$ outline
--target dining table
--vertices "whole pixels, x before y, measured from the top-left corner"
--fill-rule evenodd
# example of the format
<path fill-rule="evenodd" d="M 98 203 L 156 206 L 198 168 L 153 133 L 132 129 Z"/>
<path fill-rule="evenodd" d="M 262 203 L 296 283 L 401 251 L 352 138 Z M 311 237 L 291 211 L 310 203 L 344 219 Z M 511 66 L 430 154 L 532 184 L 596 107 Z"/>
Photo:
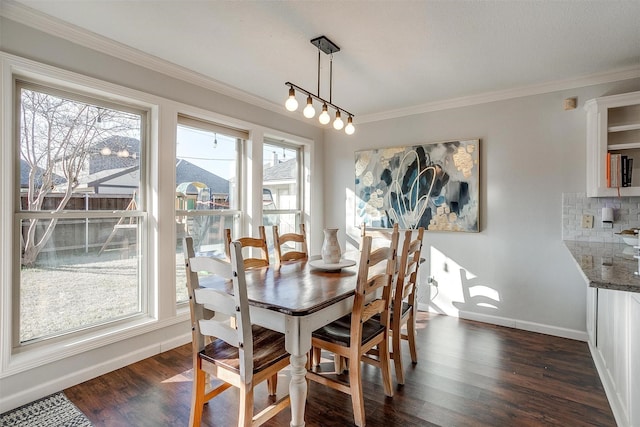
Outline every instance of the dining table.
<path fill-rule="evenodd" d="M 249 269 L 245 271 L 251 323 L 283 333 L 285 337 L 285 348 L 290 355 L 291 377 L 289 387 L 291 414 L 291 427 L 305 426 L 304 416 L 307 393 L 306 370 L 307 354 L 311 348 L 312 332 L 351 312 L 356 287 L 359 255 L 356 251 L 352 257 L 353 262 L 341 262 L 345 266 L 340 268 L 322 265 L 315 257 L 306 260 L 287 262 L 278 265 L 254 269 Z M 223 289 L 229 293 L 233 292 L 231 282 L 212 277 L 199 280 L 202 288 L 198 290 L 198 301 L 207 305 L 208 289 Z M 215 299 L 215 292 L 211 292 L 211 299 Z"/>

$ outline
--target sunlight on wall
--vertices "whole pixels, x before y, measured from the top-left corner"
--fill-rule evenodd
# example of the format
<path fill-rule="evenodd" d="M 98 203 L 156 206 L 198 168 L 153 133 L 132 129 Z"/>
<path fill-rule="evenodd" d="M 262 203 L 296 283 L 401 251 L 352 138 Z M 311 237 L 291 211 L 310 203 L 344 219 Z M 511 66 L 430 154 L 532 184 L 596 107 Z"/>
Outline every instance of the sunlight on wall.
<path fill-rule="evenodd" d="M 472 300 L 480 298 L 488 299 L 496 302 L 500 302 L 499 294 L 496 290 L 486 286 L 482 285 L 475 286 L 471 286 L 468 288 L 469 292 L 469 299 Z M 476 305 L 480 307 L 484 307 L 496 309 L 498 308 L 496 305 L 489 302 L 478 302 Z"/>
<path fill-rule="evenodd" d="M 460 312 L 470 312 L 493 313 L 499 311 L 500 296 L 498 291 L 485 284 L 479 283 L 479 278 L 439 250 L 432 246 L 430 250 L 430 270 L 433 281 L 432 285 L 438 285 L 432 291 L 433 296 L 429 306 L 430 311 L 458 317 Z"/>
<path fill-rule="evenodd" d="M 434 299 L 430 302 L 430 310 L 434 310 L 439 313 L 455 316 L 458 316 L 459 310 L 452 304 L 455 302 L 464 302 L 460 270 L 466 271 L 462 267 L 431 245 L 429 259 L 431 276 L 437 284 L 437 294 Z"/>

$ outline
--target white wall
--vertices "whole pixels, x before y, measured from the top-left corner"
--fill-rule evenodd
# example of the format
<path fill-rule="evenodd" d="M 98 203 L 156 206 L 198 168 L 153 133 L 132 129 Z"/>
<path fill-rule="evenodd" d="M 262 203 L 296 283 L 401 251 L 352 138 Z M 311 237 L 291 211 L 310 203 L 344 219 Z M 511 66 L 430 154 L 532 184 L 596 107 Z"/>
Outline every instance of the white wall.
<path fill-rule="evenodd" d="M 347 197 L 354 191 L 354 152 L 359 150 L 462 139 L 481 138 L 481 212 L 480 233 L 427 232 L 423 255 L 428 259 L 427 270 L 422 272 L 421 307 L 443 313 L 562 336 L 586 340 L 585 312 L 586 296 L 585 284 L 562 240 L 562 192 L 585 192 L 586 120 L 582 107 L 586 100 L 605 95 L 634 91 L 640 89 L 640 79 L 612 83 L 452 109 L 357 125 L 355 134 L 349 138 L 337 132 L 327 132 L 325 150 L 325 179 L 326 223 L 340 227 L 341 243 L 347 244 L 351 241 L 347 234 L 355 236 L 352 198 Z M 431 275 L 438 281 L 438 295 L 429 302 L 427 279 Z M 568 97 L 578 97 L 578 109 L 563 111 L 563 100 Z M 472 301 L 465 294 L 464 287 L 472 287 L 484 297 Z M 496 308 L 477 306 L 477 301 L 492 303 Z"/>

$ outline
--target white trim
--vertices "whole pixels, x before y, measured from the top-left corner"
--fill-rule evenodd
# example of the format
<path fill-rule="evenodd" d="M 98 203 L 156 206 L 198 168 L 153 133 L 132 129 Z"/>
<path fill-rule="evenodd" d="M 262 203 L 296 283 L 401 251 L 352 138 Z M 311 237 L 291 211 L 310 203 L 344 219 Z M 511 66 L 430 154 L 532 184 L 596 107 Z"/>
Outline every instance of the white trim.
<path fill-rule="evenodd" d="M 527 331 L 587 342 L 588 338 L 586 331 L 575 330 L 549 325 L 509 318 L 489 315 L 471 312 L 459 311 L 458 316 L 454 316 L 462 319 L 475 321 Z M 442 313 L 429 308 L 428 303 L 418 303 L 418 310 L 433 312 L 442 315 Z"/>
<path fill-rule="evenodd" d="M 7 411 L 45 396 L 116 370 L 137 362 L 144 359 L 169 350 L 185 344 L 191 341 L 191 334 L 189 333 L 155 344 L 149 345 L 143 348 L 135 348 L 135 350 L 99 364 L 87 367 L 56 378 L 55 380 L 39 384 L 35 387 L 24 389 L 17 393 L 3 394 L 0 398 L 0 413 Z"/>
<path fill-rule="evenodd" d="M 80 337 L 71 338 L 57 343 L 50 343 L 38 349 L 23 352 L 12 355 L 5 368 L 0 374 L 0 379 L 8 377 L 47 364 L 54 362 L 88 351 L 132 338 L 180 323 L 188 324 L 190 316 L 188 312 L 162 321 L 157 321 L 147 318 L 134 324 L 129 323 L 125 325 L 119 324 L 107 329 L 97 329 Z"/>
<path fill-rule="evenodd" d="M 626 68 L 588 75 L 521 87 L 444 100 L 378 113 L 358 116 L 357 123 L 373 122 L 419 114 L 476 105 L 516 98 L 530 96 L 612 82 L 636 78 L 640 78 L 640 66 Z"/>
<path fill-rule="evenodd" d="M 309 120 L 300 115 L 287 115 L 280 103 L 274 103 L 196 72 L 161 59 L 47 15 L 18 3 L 6 1 L 0 11 L 0 15 L 17 22 L 47 33 L 126 61 L 199 86 L 276 113 L 322 128 L 325 128 L 314 120 Z M 640 66 L 631 67 L 521 87 L 426 103 L 389 111 L 356 116 L 355 124 L 373 122 L 419 114 L 469 106 L 522 97 L 636 78 L 640 78 Z"/>

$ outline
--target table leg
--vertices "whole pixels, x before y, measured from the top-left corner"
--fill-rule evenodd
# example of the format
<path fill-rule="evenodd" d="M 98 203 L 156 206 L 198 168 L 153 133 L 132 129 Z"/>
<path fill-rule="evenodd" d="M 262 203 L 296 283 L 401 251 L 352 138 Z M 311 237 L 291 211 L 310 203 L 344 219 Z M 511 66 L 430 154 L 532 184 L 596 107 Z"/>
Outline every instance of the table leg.
<path fill-rule="evenodd" d="M 307 357 L 304 353 L 303 355 L 291 355 L 290 357 L 291 371 L 292 375 L 289 388 L 291 413 L 292 418 L 290 426 L 293 427 L 303 427 L 305 424 L 304 419 L 306 396 L 307 396 L 306 365 Z"/>

